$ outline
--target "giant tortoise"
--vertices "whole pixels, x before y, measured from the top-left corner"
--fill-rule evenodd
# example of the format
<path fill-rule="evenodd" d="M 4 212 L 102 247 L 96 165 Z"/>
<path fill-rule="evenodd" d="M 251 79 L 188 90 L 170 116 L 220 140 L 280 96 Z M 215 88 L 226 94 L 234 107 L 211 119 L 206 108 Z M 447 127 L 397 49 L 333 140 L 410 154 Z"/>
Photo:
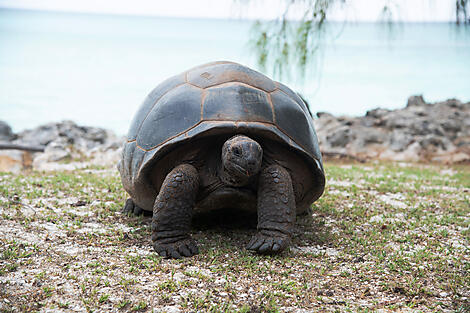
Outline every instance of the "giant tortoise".
<path fill-rule="evenodd" d="M 154 249 L 162 256 L 174 259 L 199 253 L 197 245 L 190 235 L 191 221 L 194 213 L 217 209 L 235 209 L 257 213 L 257 231 L 246 248 L 264 254 L 277 253 L 289 247 L 297 214 L 305 212 L 316 199 L 323 193 L 325 181 L 323 166 L 312 118 L 306 105 L 290 88 L 242 65 L 226 61 L 205 64 L 165 80 L 148 95 L 133 119 L 118 167 L 124 188 L 130 196 L 124 207 L 123 211 L 137 213 L 145 211 L 153 212 L 152 225 L 152 240 Z"/>

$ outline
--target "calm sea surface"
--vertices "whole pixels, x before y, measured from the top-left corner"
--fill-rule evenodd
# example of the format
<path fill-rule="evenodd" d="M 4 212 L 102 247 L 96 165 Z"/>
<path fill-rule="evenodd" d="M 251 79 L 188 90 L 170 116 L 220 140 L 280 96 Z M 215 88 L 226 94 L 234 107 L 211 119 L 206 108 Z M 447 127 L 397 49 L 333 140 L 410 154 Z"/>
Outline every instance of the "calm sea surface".
<path fill-rule="evenodd" d="M 197 65 L 216 60 L 230 60 L 257 68 L 254 57 L 247 44 L 252 21 L 113 16 L 9 10 L 0 10 L 0 120 L 5 120 L 17 131 L 47 122 L 70 119 L 82 124 L 111 128 L 119 134 L 126 134 L 132 115 L 150 90 L 164 79 Z M 405 105 L 407 97 L 413 94 L 423 94 L 427 101 L 436 101 L 454 97 L 470 102 L 470 31 L 459 30 L 452 24 L 400 24 L 390 34 L 383 25 L 362 23 L 348 25 L 332 25 L 343 30 L 332 31 L 338 38 L 328 40 L 315 75 L 309 77 L 302 82 L 284 79 L 284 83 L 301 92 L 309 102 L 313 112 L 326 111 L 338 114 L 360 115 L 375 107 L 397 108 Z"/>

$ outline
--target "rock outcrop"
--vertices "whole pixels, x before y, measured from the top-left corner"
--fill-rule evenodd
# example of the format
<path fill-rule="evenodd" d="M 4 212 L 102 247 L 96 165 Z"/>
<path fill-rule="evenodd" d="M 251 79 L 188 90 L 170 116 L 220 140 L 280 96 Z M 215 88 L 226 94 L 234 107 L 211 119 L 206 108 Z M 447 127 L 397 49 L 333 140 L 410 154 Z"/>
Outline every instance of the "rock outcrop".
<path fill-rule="evenodd" d="M 361 159 L 377 159 L 399 161 L 416 161 L 448 163 L 470 162 L 470 102 L 463 103 L 455 99 L 434 103 L 426 103 L 422 96 L 413 96 L 408 99 L 407 107 L 398 110 L 376 109 L 367 112 L 365 116 L 359 117 L 336 117 L 327 113 L 317 113 L 315 124 L 322 152 L 333 155 L 345 155 Z"/>
<path fill-rule="evenodd" d="M 11 128 L 6 122 L 2 121 L 0 121 L 0 142 L 3 141 L 9 141 L 13 139 L 14 137 L 14 135 Z"/>
<path fill-rule="evenodd" d="M 318 112 L 315 124 L 322 152 L 326 156 L 346 156 L 354 159 L 365 160 L 376 159 L 398 161 L 451 163 L 470 162 L 470 102 L 463 103 L 455 99 L 434 103 L 426 103 L 422 96 L 413 96 L 408 99 L 407 105 L 404 109 L 392 110 L 378 108 L 367 112 L 365 116 L 359 117 L 334 116 L 328 113 Z M 107 165 L 116 164 L 120 157 L 121 149 L 125 139 L 116 136 L 110 131 L 101 128 L 80 126 L 70 121 L 48 124 L 16 134 L 12 133 L 11 128 L 4 122 L 0 121 L 0 143 L 5 142 L 22 145 L 43 146 L 45 152 L 37 152 L 14 150 L 0 150 L 0 171 L 20 171 L 26 168 L 32 168 L 38 170 L 71 170 L 92 165 Z"/>
<path fill-rule="evenodd" d="M 26 130 L 11 137 L 10 143 L 28 146 L 44 146 L 44 153 L 13 150 L 4 150 L 0 151 L 0 171 L 4 171 L 8 170 L 17 172 L 25 168 L 33 168 L 37 170 L 72 170 L 78 168 L 82 168 L 91 165 L 106 165 L 117 163 L 120 155 L 124 139 L 116 136 L 110 131 L 101 128 L 80 126 L 71 121 L 62 121 L 64 122 L 46 124 L 30 130 Z"/>

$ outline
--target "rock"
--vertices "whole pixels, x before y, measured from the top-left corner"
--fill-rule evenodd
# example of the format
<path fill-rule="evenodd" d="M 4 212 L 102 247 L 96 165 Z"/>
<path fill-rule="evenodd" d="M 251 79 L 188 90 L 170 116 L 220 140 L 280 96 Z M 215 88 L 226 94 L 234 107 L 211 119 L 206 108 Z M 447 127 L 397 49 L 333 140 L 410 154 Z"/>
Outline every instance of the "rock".
<path fill-rule="evenodd" d="M 418 106 L 422 106 L 426 105 L 426 103 L 422 95 L 414 95 L 409 97 L 407 103 L 407 107 Z"/>
<path fill-rule="evenodd" d="M 321 150 L 331 155 L 338 154 L 345 154 L 358 159 L 371 158 L 400 161 L 429 161 L 450 163 L 459 162 L 467 162 L 470 151 L 470 103 L 464 103 L 455 99 L 434 103 L 425 103 L 423 96 L 413 96 L 408 99 L 407 105 L 404 109 L 390 110 L 378 108 L 368 111 L 364 117 L 337 117 L 325 112 L 317 113 L 315 124 Z"/>
<path fill-rule="evenodd" d="M 27 151 L 13 150 L 0 150 L 0 172 L 7 172 L 20 173 L 22 170 L 27 169 L 32 167 L 33 159 L 33 153 Z"/>
<path fill-rule="evenodd" d="M 444 132 L 452 134 L 456 134 L 461 128 L 461 124 L 460 126 L 459 123 L 455 123 L 455 119 L 454 121 L 448 120 L 444 120 L 439 123 Z"/>
<path fill-rule="evenodd" d="M 470 162 L 470 154 L 465 153 L 461 152 L 457 152 L 459 153 L 451 154 L 451 157 L 448 163 L 457 163 Z"/>
<path fill-rule="evenodd" d="M 458 153 L 454 154 L 436 154 L 432 156 L 431 161 L 439 163 L 450 164 L 468 162 L 470 161 L 470 155 L 463 153 Z"/>
<path fill-rule="evenodd" d="M 395 129 L 394 128 L 389 135 L 389 147 L 394 151 L 395 151 L 399 152 L 404 150 L 412 143 L 414 139 L 412 135 L 409 133 Z"/>
<path fill-rule="evenodd" d="M 5 122 L 0 120 L 0 141 L 9 141 L 13 139 L 14 139 L 14 135 L 10 126 Z"/>
<path fill-rule="evenodd" d="M 335 118 L 332 114 L 325 112 L 317 112 L 316 115 L 319 118 Z"/>
<path fill-rule="evenodd" d="M 366 112 L 366 117 L 370 117 L 375 119 L 379 119 L 381 118 L 390 112 L 391 111 L 387 109 L 377 108 L 376 109 L 370 110 Z"/>
<path fill-rule="evenodd" d="M 442 136 L 436 136 L 432 134 L 431 134 L 421 137 L 419 141 L 419 142 L 423 150 L 434 151 L 440 150 L 449 151 L 453 151 L 454 147 L 452 143 L 446 137 Z"/>
<path fill-rule="evenodd" d="M 103 144 L 107 142 L 110 137 L 115 135 L 104 129 L 93 127 L 79 126 L 71 121 L 62 121 L 64 122 L 46 124 L 33 129 L 24 131 L 18 134 L 17 142 L 39 145 L 49 145 L 51 142 L 60 138 L 62 142 L 66 141 L 66 143 L 74 146 L 80 149 L 90 149 Z"/>
<path fill-rule="evenodd" d="M 444 104 L 447 106 L 451 107 L 452 108 L 460 108 L 464 105 L 463 104 L 460 100 L 454 99 L 449 99 L 447 100 L 446 100 Z"/>
<path fill-rule="evenodd" d="M 384 155 L 383 159 L 388 160 L 406 162 L 418 162 L 424 159 L 422 157 L 422 152 L 420 144 L 417 142 L 413 142 L 413 143 L 407 146 L 405 150 L 399 153 L 395 153 L 393 154 L 388 158 Z"/>
<path fill-rule="evenodd" d="M 4 150 L 0 156 L 0 171 L 13 171 L 17 172 L 26 168 L 30 168 L 47 171 L 54 170 L 72 170 L 78 168 L 83 168 L 92 165 L 102 165 L 106 166 L 116 164 L 119 159 L 121 152 L 121 148 L 125 139 L 117 137 L 111 132 L 104 129 L 93 127 L 80 126 L 71 121 L 65 121 L 63 122 L 46 124 L 30 130 L 25 130 L 17 135 L 13 143 L 28 145 L 44 145 L 46 150 L 42 153 L 32 153 L 15 150 Z"/>
<path fill-rule="evenodd" d="M 396 110 L 398 111 L 393 111 L 383 117 L 384 122 L 384 126 L 389 129 L 410 129 L 415 128 L 416 124 L 420 119 L 414 112 L 406 111 L 402 111 Z"/>
<path fill-rule="evenodd" d="M 55 139 L 47 145 L 45 151 L 34 159 L 33 166 L 34 169 L 47 171 L 56 170 L 72 170 L 78 168 L 83 168 L 92 165 L 104 166 L 117 164 L 121 154 L 123 144 L 125 139 L 117 137 L 109 131 L 97 128 L 81 127 L 76 126 L 80 129 L 71 129 L 71 133 L 63 133 L 67 135 Z M 83 132 L 80 137 L 75 136 L 78 132 Z"/>
<path fill-rule="evenodd" d="M 67 159 L 71 159 L 73 154 L 72 150 L 72 146 L 67 139 L 63 137 L 59 137 L 48 144 L 44 152 L 41 156 L 46 157 L 50 161 L 54 162 L 63 161 Z"/>
<path fill-rule="evenodd" d="M 345 125 L 337 129 L 326 137 L 329 144 L 333 147 L 345 147 L 349 141 L 351 141 L 351 128 Z"/>
<path fill-rule="evenodd" d="M 384 132 L 378 129 L 375 131 L 370 131 L 370 128 L 366 127 L 358 127 L 355 132 L 355 138 L 360 141 L 363 146 L 367 146 L 373 144 L 383 144 L 388 138 L 387 134 Z"/>
<path fill-rule="evenodd" d="M 9 150 L 4 150 L 6 151 L 0 151 L 0 172 L 8 172 L 19 173 L 23 168 L 23 166 L 22 155 L 20 151 L 15 151 L 5 152 Z"/>

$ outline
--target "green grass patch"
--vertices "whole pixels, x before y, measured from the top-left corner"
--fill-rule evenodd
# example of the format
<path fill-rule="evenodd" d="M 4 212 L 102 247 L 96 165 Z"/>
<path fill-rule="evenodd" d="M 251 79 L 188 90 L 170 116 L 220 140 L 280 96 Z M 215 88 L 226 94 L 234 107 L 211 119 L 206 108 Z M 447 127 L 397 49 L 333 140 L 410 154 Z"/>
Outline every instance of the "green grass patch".
<path fill-rule="evenodd" d="M 330 164 L 326 163 L 327 187 L 323 196 L 313 205 L 311 214 L 298 217 L 291 250 L 277 256 L 259 256 L 243 249 L 256 229 L 217 226 L 209 229 L 194 229 L 193 236 L 199 243 L 200 255 L 180 260 L 164 260 L 152 251 L 150 218 L 121 215 L 119 211 L 127 198 L 117 172 L 112 169 L 92 167 L 71 172 L 0 174 L 0 277 L 0 297 L 9 301 L 5 307 L 7 311 L 49 310 L 79 307 L 89 311 L 151 312 L 152 308 L 196 312 L 280 312 L 301 309 L 308 311 L 373 312 L 380 309 L 400 311 L 411 309 L 418 311 L 465 311 L 468 307 L 470 279 L 470 168 L 464 165 L 451 167 L 434 165 L 381 163 L 359 164 Z"/>

